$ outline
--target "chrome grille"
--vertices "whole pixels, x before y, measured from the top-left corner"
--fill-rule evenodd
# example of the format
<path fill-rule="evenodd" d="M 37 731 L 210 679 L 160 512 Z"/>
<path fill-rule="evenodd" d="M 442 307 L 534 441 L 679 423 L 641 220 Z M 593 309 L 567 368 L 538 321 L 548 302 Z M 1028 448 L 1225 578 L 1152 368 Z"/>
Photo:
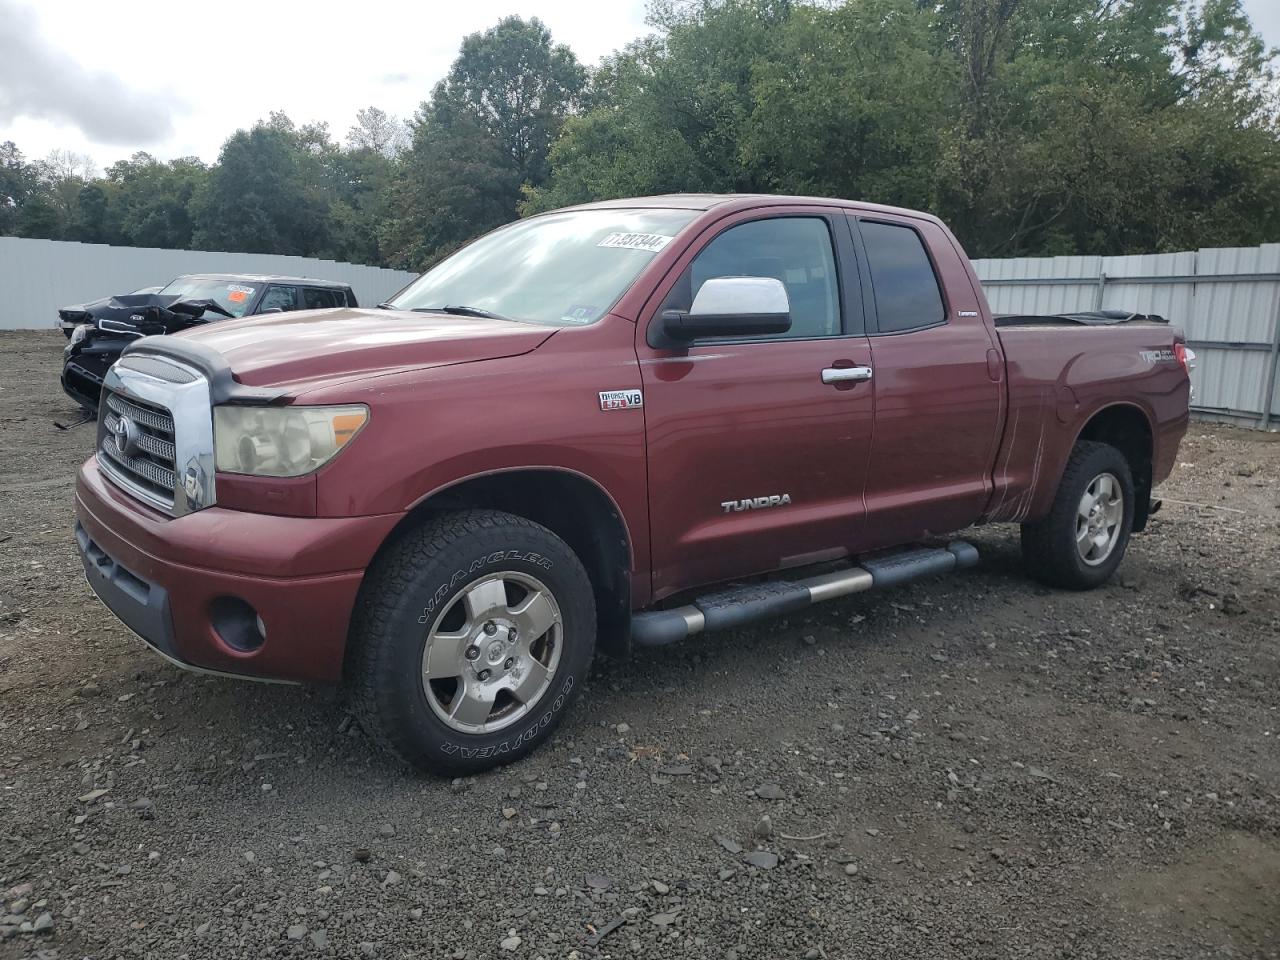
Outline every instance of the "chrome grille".
<path fill-rule="evenodd" d="M 172 508 L 177 480 L 175 460 L 174 421 L 168 410 L 160 406 L 129 398 L 104 389 L 98 443 L 100 454 L 108 462 L 112 476 L 147 501 L 167 509 Z M 133 426 L 130 440 L 127 444 L 117 436 L 123 421 Z"/>

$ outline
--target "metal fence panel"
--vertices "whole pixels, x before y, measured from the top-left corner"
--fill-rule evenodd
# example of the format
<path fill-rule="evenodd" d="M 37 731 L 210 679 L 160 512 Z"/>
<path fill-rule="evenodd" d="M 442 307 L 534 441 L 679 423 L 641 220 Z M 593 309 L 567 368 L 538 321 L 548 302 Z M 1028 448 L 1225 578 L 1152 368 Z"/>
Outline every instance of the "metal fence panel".
<path fill-rule="evenodd" d="M 57 308 L 143 287 L 164 284 L 176 276 L 188 273 L 245 273 L 289 275 L 350 283 L 361 305 L 380 303 L 415 277 L 412 273 L 333 261 L 290 256 L 120 247 L 0 236 L 0 329 L 40 329 L 54 326 Z"/>
<path fill-rule="evenodd" d="M 1199 358 L 1192 380 L 1196 387 L 1194 409 L 1200 416 L 1222 418 L 1265 428 L 1280 422 L 1280 243 L 1248 248 L 1210 248 L 1175 253 L 1108 257 L 1062 257 L 975 261 L 975 267 L 995 313 L 1047 314 L 1107 308 L 1162 315 L 1183 329 Z"/>

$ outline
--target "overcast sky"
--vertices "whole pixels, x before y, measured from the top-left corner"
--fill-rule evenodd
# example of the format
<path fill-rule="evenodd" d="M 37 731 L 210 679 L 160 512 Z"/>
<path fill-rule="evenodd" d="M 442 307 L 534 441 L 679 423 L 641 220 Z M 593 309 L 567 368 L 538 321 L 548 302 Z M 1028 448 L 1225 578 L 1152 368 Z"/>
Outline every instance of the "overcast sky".
<path fill-rule="evenodd" d="M 588 64 L 644 33 L 644 0 L 442 0 L 406 3 L 401 0 L 360 0 L 356 3 L 225 0 L 207 5 L 171 0 L 0 0 L 0 141 L 12 140 L 31 158 L 42 157 L 55 147 L 88 154 L 102 167 L 144 149 L 163 159 L 192 154 L 212 162 L 226 136 L 279 108 L 297 122 L 327 121 L 336 140 L 344 139 L 358 109 L 372 104 L 407 119 L 447 70 L 466 34 L 492 26 L 503 15 L 538 16 L 549 26 L 556 41 L 566 43 Z M 1243 0 L 1270 45 L 1280 47 L 1280 0 Z"/>

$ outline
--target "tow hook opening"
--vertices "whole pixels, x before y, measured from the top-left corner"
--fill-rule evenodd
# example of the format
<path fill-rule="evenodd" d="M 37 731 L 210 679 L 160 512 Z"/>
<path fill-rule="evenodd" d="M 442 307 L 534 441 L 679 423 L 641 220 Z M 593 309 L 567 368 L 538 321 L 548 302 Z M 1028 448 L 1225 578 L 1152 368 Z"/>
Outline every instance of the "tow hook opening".
<path fill-rule="evenodd" d="M 241 598 L 225 596 L 214 599 L 210 606 L 210 622 L 217 635 L 228 647 L 239 652 L 250 653 L 260 649 L 266 640 L 267 630 L 263 619 L 251 605 Z"/>

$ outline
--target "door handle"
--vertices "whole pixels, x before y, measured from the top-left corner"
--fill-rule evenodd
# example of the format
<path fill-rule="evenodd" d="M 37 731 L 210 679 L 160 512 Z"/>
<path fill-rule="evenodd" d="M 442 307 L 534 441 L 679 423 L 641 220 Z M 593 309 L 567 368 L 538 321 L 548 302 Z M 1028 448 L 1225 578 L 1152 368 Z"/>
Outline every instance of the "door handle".
<path fill-rule="evenodd" d="M 872 379 L 873 373 L 872 368 L 867 366 L 854 366 L 852 367 L 830 367 L 822 370 L 822 383 L 829 384 L 848 382 L 867 381 Z"/>

